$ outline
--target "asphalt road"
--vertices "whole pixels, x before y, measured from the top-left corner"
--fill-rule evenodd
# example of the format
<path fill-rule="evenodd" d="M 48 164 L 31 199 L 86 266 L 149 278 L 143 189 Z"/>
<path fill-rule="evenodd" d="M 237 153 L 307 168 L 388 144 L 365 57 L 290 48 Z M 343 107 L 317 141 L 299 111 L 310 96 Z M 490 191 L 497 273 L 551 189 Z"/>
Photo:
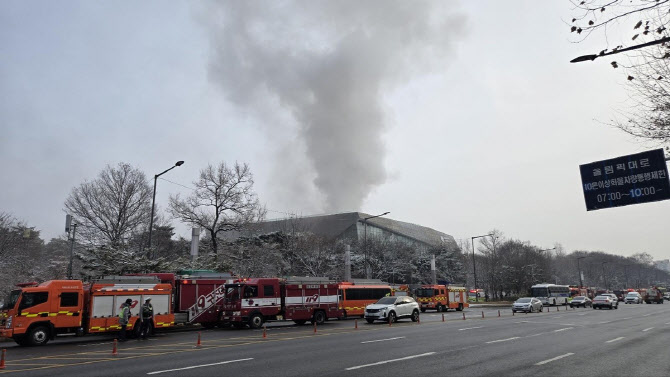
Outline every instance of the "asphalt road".
<path fill-rule="evenodd" d="M 420 325 L 405 319 L 391 326 L 385 323 L 368 324 L 360 319 L 356 330 L 354 320 L 330 321 L 314 330 L 312 326 L 268 326 L 266 339 L 261 330 L 216 329 L 201 332 L 201 347 L 196 347 L 197 331 L 161 334 L 147 341 L 133 340 L 119 344 L 117 357 L 112 355 L 112 340 L 100 337 L 62 339 L 42 347 L 31 348 L 17 347 L 10 343 L 0 343 L 0 347 L 7 346 L 6 368 L 0 374 L 15 376 L 199 376 L 222 375 L 257 376 L 413 376 L 427 374 L 482 376 L 532 375 L 551 376 L 670 376 L 670 360 L 667 355 L 670 338 L 670 305 L 620 305 L 618 310 L 551 308 L 549 312 L 512 315 L 511 310 L 494 308 L 472 308 L 466 311 L 466 320 L 457 312 L 442 314 L 432 312 L 422 313 Z"/>

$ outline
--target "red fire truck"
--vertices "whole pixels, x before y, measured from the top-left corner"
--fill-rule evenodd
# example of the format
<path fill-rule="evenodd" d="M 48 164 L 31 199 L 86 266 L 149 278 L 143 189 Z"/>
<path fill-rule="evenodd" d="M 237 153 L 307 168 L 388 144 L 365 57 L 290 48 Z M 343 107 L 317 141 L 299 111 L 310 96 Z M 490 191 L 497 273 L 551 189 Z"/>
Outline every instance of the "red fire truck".
<path fill-rule="evenodd" d="M 440 285 L 422 285 L 420 288 L 416 289 L 415 293 L 422 312 L 424 312 L 428 309 L 434 309 L 438 312 L 446 311 L 449 309 L 454 309 L 461 312 L 465 308 L 469 307 L 467 300 L 467 296 L 465 287 L 461 287 Z"/>
<path fill-rule="evenodd" d="M 300 325 L 309 321 L 320 325 L 330 318 L 342 318 L 342 312 L 338 307 L 338 284 L 325 278 L 313 277 L 294 277 L 289 279 L 271 278 L 257 278 L 241 279 L 231 284 L 226 284 L 226 289 L 221 320 L 222 324 L 230 324 L 239 328 L 246 326 L 256 329 L 261 328 L 266 321 L 279 320 L 291 320 Z"/>

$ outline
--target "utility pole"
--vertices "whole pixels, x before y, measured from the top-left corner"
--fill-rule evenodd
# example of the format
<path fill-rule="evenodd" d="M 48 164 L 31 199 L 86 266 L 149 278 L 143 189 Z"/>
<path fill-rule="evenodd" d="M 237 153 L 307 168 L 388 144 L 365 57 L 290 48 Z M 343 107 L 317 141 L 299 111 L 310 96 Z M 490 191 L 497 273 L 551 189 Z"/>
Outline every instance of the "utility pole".
<path fill-rule="evenodd" d="M 584 257 L 579 257 L 577 258 L 578 266 L 579 280 L 580 284 L 580 288 L 584 287 L 583 286 L 582 272 L 581 269 L 580 264 L 580 260 L 583 259 L 587 258 L 587 256 L 582 256 Z"/>

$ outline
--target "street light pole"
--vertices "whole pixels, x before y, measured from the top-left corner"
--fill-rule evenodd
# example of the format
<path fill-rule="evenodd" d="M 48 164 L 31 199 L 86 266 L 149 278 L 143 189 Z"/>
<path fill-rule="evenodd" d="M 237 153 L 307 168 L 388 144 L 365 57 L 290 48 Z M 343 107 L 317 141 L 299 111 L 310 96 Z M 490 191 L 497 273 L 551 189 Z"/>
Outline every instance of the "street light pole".
<path fill-rule="evenodd" d="M 475 252 L 474 239 L 489 236 L 493 236 L 493 234 L 485 234 L 487 235 L 483 235 L 471 237 L 471 239 L 473 250 L 472 252 L 473 264 L 474 288 L 475 292 L 475 301 L 478 301 L 477 283 L 476 266 Z"/>
<path fill-rule="evenodd" d="M 175 165 L 158 174 L 154 175 L 154 181 L 153 192 L 152 203 L 150 223 L 149 232 L 149 238 L 148 243 L 149 249 L 148 253 L 152 254 L 152 233 L 154 216 L 155 206 L 156 186 L 158 177 L 166 173 L 176 167 L 183 165 L 185 161 L 177 161 Z M 155 253 L 153 253 L 152 257 L 155 258 Z"/>
<path fill-rule="evenodd" d="M 365 265 L 366 279 L 371 279 L 371 272 L 368 261 L 368 256 L 367 233 L 367 220 L 379 217 L 384 216 L 390 213 L 391 212 L 386 212 L 379 215 L 372 216 L 361 219 L 364 224 L 364 245 Z"/>
<path fill-rule="evenodd" d="M 583 288 L 582 274 L 580 264 L 580 260 L 583 259 L 587 258 L 587 256 L 582 256 L 584 257 L 579 257 L 577 258 L 578 266 L 579 279 L 580 283 L 580 288 Z"/>
<path fill-rule="evenodd" d="M 580 56 L 570 61 L 572 63 L 587 61 L 592 61 L 599 57 L 601 57 L 615 54 L 628 51 L 646 47 L 667 42 L 670 41 L 670 37 L 667 37 L 657 40 L 629 47 L 611 51 L 606 53 L 585 55 L 584 56 Z"/>

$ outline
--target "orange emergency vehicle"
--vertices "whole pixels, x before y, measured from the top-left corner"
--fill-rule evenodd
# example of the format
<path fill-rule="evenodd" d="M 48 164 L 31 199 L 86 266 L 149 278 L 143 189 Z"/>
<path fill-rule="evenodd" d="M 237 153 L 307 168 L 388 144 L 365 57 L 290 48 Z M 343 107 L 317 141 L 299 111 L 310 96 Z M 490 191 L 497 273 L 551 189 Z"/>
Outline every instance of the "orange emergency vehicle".
<path fill-rule="evenodd" d="M 421 287 L 416 289 L 415 294 L 420 307 L 420 311 L 424 312 L 429 309 L 434 309 L 438 312 L 446 311 L 449 309 L 454 309 L 461 312 L 465 308 L 469 307 L 467 300 L 467 290 L 463 287 L 439 285 L 422 285 Z"/>
<path fill-rule="evenodd" d="M 130 321 L 127 328 L 131 334 L 138 331 L 140 308 L 146 298 L 150 296 L 154 311 L 153 328 L 174 326 L 174 315 L 170 309 L 172 300 L 172 285 L 164 284 L 154 277 L 108 277 L 87 283 L 77 280 L 51 280 L 40 284 L 34 283 L 18 284 L 19 289 L 13 290 L 0 310 L 0 337 L 11 338 L 21 345 L 43 345 L 60 334 L 73 333 L 78 335 L 119 331 L 118 316 L 122 303 L 128 299 L 132 300 Z"/>
<path fill-rule="evenodd" d="M 381 298 L 387 296 L 391 296 L 393 292 L 391 286 L 376 279 L 356 279 L 349 282 L 339 282 L 338 297 L 339 308 L 342 312 L 344 318 L 355 316 L 363 317 L 366 305 L 374 304 Z"/>

